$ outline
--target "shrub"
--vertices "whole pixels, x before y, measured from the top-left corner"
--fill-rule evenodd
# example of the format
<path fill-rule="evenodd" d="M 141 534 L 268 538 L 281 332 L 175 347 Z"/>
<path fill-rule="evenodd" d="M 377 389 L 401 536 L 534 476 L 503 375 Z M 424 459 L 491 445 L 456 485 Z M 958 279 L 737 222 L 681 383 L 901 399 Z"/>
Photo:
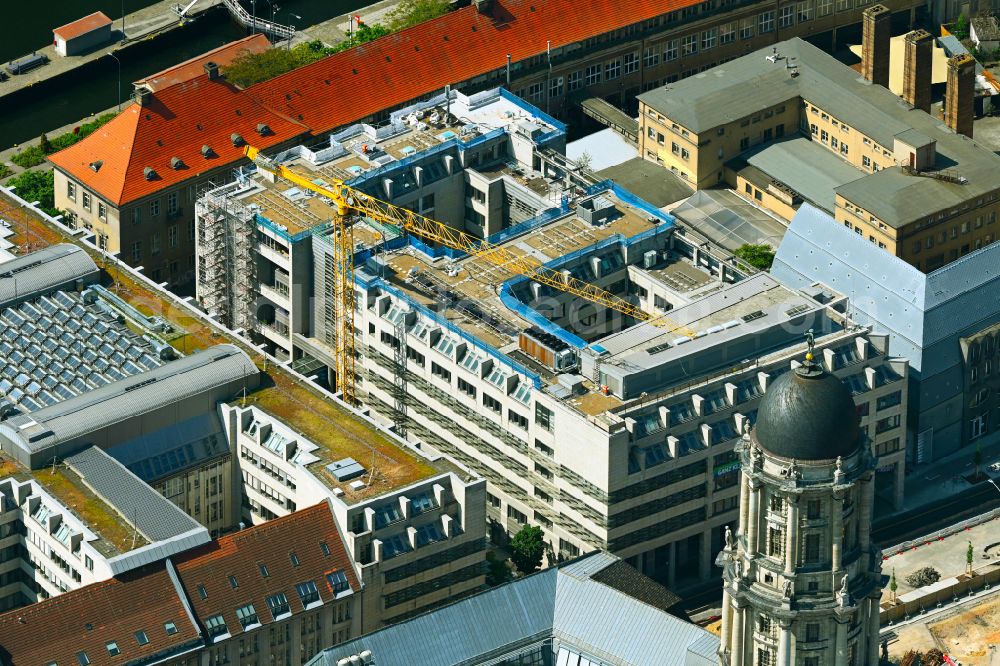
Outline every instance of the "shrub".
<path fill-rule="evenodd" d="M 969 35 L 969 21 L 965 14 L 961 14 L 953 25 L 951 31 L 954 36 L 960 40 L 968 39 Z"/>
<path fill-rule="evenodd" d="M 533 572 L 540 567 L 544 550 L 543 531 L 537 526 L 524 525 L 513 538 L 510 545 L 511 551 L 511 559 L 521 573 L 526 574 Z"/>
<path fill-rule="evenodd" d="M 94 120 L 76 127 L 73 131 L 65 133 L 51 140 L 43 132 L 37 145 L 30 146 L 16 153 L 11 157 L 11 161 L 25 169 L 33 167 L 43 163 L 47 155 L 57 152 L 76 143 L 92 133 L 115 117 L 115 113 L 110 113 L 99 116 Z M 0 174 L 0 177 L 4 177 L 9 174 Z"/>
<path fill-rule="evenodd" d="M 16 187 L 16 194 L 29 203 L 39 201 L 39 207 L 50 215 L 54 216 L 60 213 L 54 206 L 54 175 L 51 170 L 41 171 L 28 170 L 8 180 L 7 185 Z"/>
<path fill-rule="evenodd" d="M 385 16 L 390 30 L 395 31 L 407 28 L 443 15 L 449 11 L 450 5 L 449 0 L 403 0 Z"/>
<path fill-rule="evenodd" d="M 11 161 L 15 164 L 23 168 L 29 168 L 43 163 L 45 159 L 45 154 L 39 146 L 35 145 L 24 149 L 16 153 L 11 157 Z"/>
<path fill-rule="evenodd" d="M 938 571 L 932 567 L 925 567 L 913 572 L 906 577 L 907 584 L 915 588 L 923 587 L 935 583 L 940 579 L 940 575 Z"/>
<path fill-rule="evenodd" d="M 775 254 L 774 250 L 767 244 L 745 244 L 735 250 L 734 255 L 742 259 L 757 269 L 764 271 L 769 270 L 772 265 Z"/>
<path fill-rule="evenodd" d="M 7 165 L 3 163 L 0 163 L 0 179 L 9 177 L 14 171 Z"/>

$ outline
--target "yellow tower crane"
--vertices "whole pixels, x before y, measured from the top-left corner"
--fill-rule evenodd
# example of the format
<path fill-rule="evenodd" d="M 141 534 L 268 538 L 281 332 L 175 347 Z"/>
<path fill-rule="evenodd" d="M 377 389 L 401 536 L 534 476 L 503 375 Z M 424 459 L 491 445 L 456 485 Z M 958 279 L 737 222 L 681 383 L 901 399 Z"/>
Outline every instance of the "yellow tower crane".
<path fill-rule="evenodd" d="M 245 146 L 245 155 L 260 169 L 327 198 L 335 205 L 339 217 L 333 221 L 334 269 L 334 300 L 337 310 L 335 321 L 336 338 L 337 382 L 344 400 L 352 405 L 355 401 L 354 340 L 353 232 L 347 217 L 353 212 L 383 223 L 396 226 L 423 239 L 472 255 L 510 272 L 614 310 L 640 321 L 647 321 L 667 330 L 693 336 L 693 331 L 673 323 L 663 315 L 654 317 L 628 301 L 594 285 L 545 266 L 531 257 L 515 253 L 504 247 L 495 245 L 408 210 L 380 200 L 346 185 L 343 181 L 335 180 L 327 185 L 319 185 L 260 154 L 257 148 Z"/>

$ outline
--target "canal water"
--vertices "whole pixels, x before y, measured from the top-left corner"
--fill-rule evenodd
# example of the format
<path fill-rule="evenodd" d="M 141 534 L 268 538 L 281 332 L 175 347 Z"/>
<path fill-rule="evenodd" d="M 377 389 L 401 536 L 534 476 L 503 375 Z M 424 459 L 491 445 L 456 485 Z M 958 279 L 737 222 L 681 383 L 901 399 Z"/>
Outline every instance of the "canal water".
<path fill-rule="evenodd" d="M 41 133 L 89 118 L 93 114 L 115 106 L 118 101 L 118 65 L 112 57 L 104 57 L 50 82 L 41 83 L 0 100 L 0 149 L 34 141 Z M 121 62 L 121 102 L 126 103 L 134 81 L 246 35 L 246 31 L 231 20 L 227 12 L 220 7 L 181 27 L 130 47 L 119 55 Z M 6 25 L 17 26 L 0 43 L 0 61 L 5 63 L 47 43 L 52 37 L 51 29 L 94 11 L 103 11 L 120 26 L 122 0 L 48 0 L 44 13 L 30 3 L 14 3 L 6 9 L 13 12 L 12 22 Z M 274 0 L 276 22 L 304 28 L 355 9 L 367 0 Z M 153 4 L 154 0 L 124 0 L 126 13 Z M 271 10 L 268 0 L 256 0 L 256 12 L 270 20 Z M 250 0 L 240 0 L 249 12 L 255 3 Z M 185 5 L 191 0 L 177 0 Z"/>

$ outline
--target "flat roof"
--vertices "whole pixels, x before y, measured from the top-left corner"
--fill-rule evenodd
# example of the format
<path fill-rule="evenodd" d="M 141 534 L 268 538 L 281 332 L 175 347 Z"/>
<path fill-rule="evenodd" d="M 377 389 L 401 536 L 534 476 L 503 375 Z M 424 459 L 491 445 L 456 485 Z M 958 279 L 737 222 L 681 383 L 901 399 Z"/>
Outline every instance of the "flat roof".
<path fill-rule="evenodd" d="M 862 178 L 866 175 L 818 143 L 803 136 L 766 144 L 741 155 L 734 166 L 741 168 L 740 161 L 760 170 L 768 177 L 786 185 L 807 201 L 830 212 L 835 210 L 835 188 Z"/>
<path fill-rule="evenodd" d="M 672 172 L 655 163 L 640 157 L 635 157 L 618 164 L 604 168 L 597 173 L 600 177 L 612 180 L 619 185 L 653 205 L 661 208 L 690 196 L 694 190 L 691 184 Z"/>
<path fill-rule="evenodd" d="M 753 205 L 730 190 L 700 190 L 672 210 L 672 214 L 686 226 L 696 231 L 714 243 L 731 252 L 746 244 L 767 244 L 776 249 L 784 236 L 787 226 L 760 208 Z"/>
<path fill-rule="evenodd" d="M 638 148 L 612 128 L 607 128 L 566 144 L 566 156 L 570 159 L 577 162 L 586 155 L 590 159 L 589 167 L 592 171 L 599 172 L 604 169 L 618 165 L 638 157 Z M 631 121 L 635 125 L 635 118 Z"/>

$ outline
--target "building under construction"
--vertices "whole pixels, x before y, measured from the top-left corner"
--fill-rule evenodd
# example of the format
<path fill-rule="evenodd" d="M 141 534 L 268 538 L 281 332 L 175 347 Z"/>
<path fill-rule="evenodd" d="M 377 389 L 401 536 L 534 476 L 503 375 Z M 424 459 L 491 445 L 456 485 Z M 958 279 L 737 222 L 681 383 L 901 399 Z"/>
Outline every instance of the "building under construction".
<path fill-rule="evenodd" d="M 844 298 L 821 289 L 795 293 L 697 240 L 673 218 L 613 183 L 588 181 L 564 158 L 565 127 L 503 89 L 468 96 L 452 92 L 392 114 L 384 126 L 355 125 L 316 146 L 300 146 L 257 162 L 262 168 L 204 196 L 198 205 L 198 297 L 231 326 L 245 328 L 280 358 L 335 389 L 341 378 L 345 310 L 335 292 L 343 264 L 337 255 L 343 208 L 377 212 L 352 218 L 352 317 L 355 399 L 425 452 L 445 457 L 487 481 L 488 511 L 498 539 L 529 523 L 543 528 L 552 559 L 598 548 L 610 549 L 656 579 L 677 587 L 708 577 L 726 525 L 735 521 L 739 487 L 733 447 L 771 378 L 787 370 L 810 328 L 830 370 L 850 381 L 866 420 L 890 419 L 869 431 L 876 443 L 905 433 L 905 363 L 887 358 L 885 340 L 846 320 Z M 895 453 L 884 461 L 884 491 L 894 503 L 901 500 L 902 458 Z M 218 214 L 252 221 L 252 233 L 219 233 Z M 391 203 L 427 218 L 425 226 L 391 210 Z M 483 240 L 459 248 L 455 235 Z M 233 275 L 242 270 L 256 282 L 245 294 L 246 278 Z M 252 309 L 252 327 L 237 318 Z M 239 243 L 250 236 L 249 254 Z"/>

